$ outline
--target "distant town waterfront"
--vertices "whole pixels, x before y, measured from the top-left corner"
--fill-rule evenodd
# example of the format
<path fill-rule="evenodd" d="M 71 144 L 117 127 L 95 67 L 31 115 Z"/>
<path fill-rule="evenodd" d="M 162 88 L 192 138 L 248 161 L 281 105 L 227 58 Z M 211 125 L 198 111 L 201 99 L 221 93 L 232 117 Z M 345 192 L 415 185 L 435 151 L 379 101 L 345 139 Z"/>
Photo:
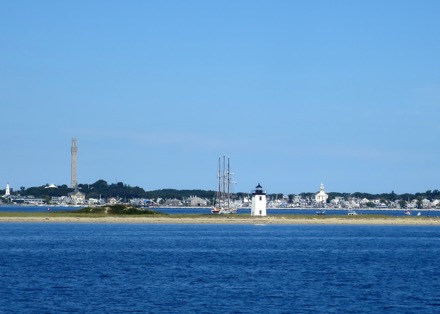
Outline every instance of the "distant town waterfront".
<path fill-rule="evenodd" d="M 26 188 L 25 187 L 15 190 L 7 185 L 5 190 L 0 190 L 0 205 L 30 205 L 55 207 L 92 206 L 120 204 L 126 204 L 143 207 L 199 208 L 211 207 L 215 201 L 215 192 L 208 190 L 183 190 L 167 189 L 151 191 L 146 191 L 142 188 L 128 185 L 121 182 L 110 184 L 103 180 L 99 180 L 92 184 L 79 184 L 73 188 L 63 185 L 48 184 L 43 186 Z M 322 183 L 318 192 L 291 194 L 276 193 L 267 195 L 267 208 L 278 209 L 309 209 L 342 210 L 346 209 L 359 210 L 385 210 L 389 209 L 415 211 L 424 210 L 440 210 L 440 192 L 436 190 L 431 190 L 421 193 L 410 194 L 408 193 L 399 195 L 394 193 L 372 194 L 358 192 L 350 193 L 326 192 Z M 251 193 L 236 192 L 232 194 L 232 201 L 235 207 L 245 209 L 250 207 L 251 199 Z"/>

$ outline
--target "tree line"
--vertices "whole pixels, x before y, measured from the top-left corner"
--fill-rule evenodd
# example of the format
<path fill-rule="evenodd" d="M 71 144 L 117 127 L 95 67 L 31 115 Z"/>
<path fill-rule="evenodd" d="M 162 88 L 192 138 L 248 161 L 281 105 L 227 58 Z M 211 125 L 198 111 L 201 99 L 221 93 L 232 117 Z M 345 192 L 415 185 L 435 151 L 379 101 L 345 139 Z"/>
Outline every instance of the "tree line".
<path fill-rule="evenodd" d="M 216 192 L 211 190 L 193 189 L 177 190 L 179 189 L 163 189 L 147 191 L 140 187 L 136 186 L 132 186 L 120 182 L 109 184 L 104 180 L 101 179 L 92 184 L 79 184 L 77 188 L 89 198 L 104 198 L 117 197 L 125 199 L 137 198 L 152 199 L 177 199 L 182 200 L 194 196 L 207 199 L 213 199 Z M 386 201 L 394 201 L 398 200 L 411 201 L 415 199 L 420 200 L 425 198 L 431 200 L 436 199 L 440 199 L 440 191 L 436 189 L 424 192 L 412 194 L 411 193 L 397 194 L 393 191 L 389 193 L 374 194 L 358 192 L 352 193 L 329 192 L 329 201 L 337 197 L 366 199 L 380 199 Z M 26 188 L 21 186 L 19 191 L 12 191 L 12 195 L 31 196 L 42 198 L 58 197 L 67 195 L 74 190 L 66 185 L 62 185 L 55 188 L 48 188 L 48 184 L 43 186 Z M 281 193 L 276 193 L 267 195 L 272 199 L 281 199 L 285 196 Z M 303 198 L 314 198 L 315 192 L 297 194 Z M 238 199 L 249 195 L 249 193 L 240 193 L 233 193 L 233 198 Z M 291 201 L 297 195 L 289 193 L 288 200 Z M 0 191 L 1 195 L 5 195 L 5 190 Z"/>
<path fill-rule="evenodd" d="M 173 198 L 181 200 L 194 196 L 210 199 L 214 197 L 215 191 L 196 189 L 191 190 L 163 189 L 151 191 L 146 191 L 142 188 L 137 186 L 131 186 L 122 182 L 120 182 L 109 184 L 104 180 L 101 179 L 92 184 L 78 184 L 77 189 L 81 192 L 85 194 L 86 198 L 106 198 L 115 197 L 125 199 L 139 198 L 148 199 L 156 199 L 160 198 L 165 199 L 173 199 Z M 48 198 L 65 196 L 74 191 L 74 189 L 65 185 L 58 186 L 57 188 L 50 188 L 48 184 L 43 186 L 24 188 L 26 187 L 21 187 L 19 191 L 12 191 L 12 195 L 31 196 L 39 198 Z M 6 190 L 0 191 L 3 196 Z"/>

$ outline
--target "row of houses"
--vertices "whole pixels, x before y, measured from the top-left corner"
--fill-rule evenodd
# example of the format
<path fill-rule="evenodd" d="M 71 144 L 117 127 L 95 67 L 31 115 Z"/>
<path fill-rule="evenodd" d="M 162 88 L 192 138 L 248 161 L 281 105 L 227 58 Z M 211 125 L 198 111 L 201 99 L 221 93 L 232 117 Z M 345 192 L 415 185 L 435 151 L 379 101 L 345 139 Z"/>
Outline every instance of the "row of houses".
<path fill-rule="evenodd" d="M 426 199 L 419 200 L 415 199 L 409 201 L 399 200 L 390 201 L 379 199 L 356 198 L 352 197 L 347 198 L 341 197 L 336 197 L 329 201 L 322 202 L 318 202 L 313 198 L 303 198 L 300 196 L 296 196 L 290 201 L 286 198 L 275 200 L 268 200 L 268 208 L 318 208 L 341 209 L 359 209 L 363 208 L 392 209 L 439 209 L 440 205 L 440 200 L 436 199 L 432 200 Z"/>
<path fill-rule="evenodd" d="M 48 205 L 60 206 L 81 205 L 98 205 L 128 203 L 137 206 L 162 206 L 179 207 L 183 206 L 194 207 L 205 207 L 210 206 L 210 201 L 196 196 L 192 196 L 189 198 L 183 200 L 173 199 L 158 199 L 154 201 L 152 200 L 141 198 L 136 198 L 127 200 L 117 197 L 95 199 L 97 198 L 86 198 L 85 194 L 76 189 L 74 191 L 65 196 L 46 198 L 39 198 L 32 196 L 9 195 L 3 198 L 10 203 L 18 205 L 33 205 L 37 206 Z"/>
<path fill-rule="evenodd" d="M 359 209 L 363 208 L 390 209 L 440 209 L 440 200 L 432 200 L 425 199 L 419 200 L 415 199 L 410 201 L 394 200 L 396 201 L 388 201 L 381 199 L 351 198 L 337 197 L 329 201 L 318 202 L 315 198 L 303 198 L 300 196 L 294 196 L 291 200 L 286 196 L 279 199 L 272 199 L 268 196 L 267 208 L 317 208 L 340 209 Z M 158 206 L 177 207 L 185 206 L 192 207 L 205 207 L 211 205 L 211 201 L 194 196 L 184 200 L 172 199 L 163 200 L 162 198 L 150 203 Z M 247 208 L 251 206 L 251 200 L 248 196 L 243 198 L 233 201 L 238 208 Z"/>
<path fill-rule="evenodd" d="M 329 201 L 322 190 L 313 197 L 302 197 L 298 195 L 291 198 L 284 196 L 279 199 L 268 198 L 267 208 L 317 208 L 340 209 L 359 209 L 363 208 L 394 209 L 440 209 L 440 200 L 436 199 L 432 200 L 426 199 L 419 200 L 415 199 L 408 201 L 397 200 L 393 201 L 388 201 L 381 199 L 353 198 L 335 197 Z M 76 189 L 72 192 L 65 196 L 57 197 L 53 197 L 50 199 L 37 198 L 30 196 L 15 196 L 9 195 L 7 199 L 10 203 L 28 205 L 49 205 L 62 206 L 81 205 L 85 206 L 90 205 L 97 205 L 127 203 L 138 206 L 190 207 L 208 207 L 212 205 L 212 200 L 193 196 L 182 200 L 174 198 L 170 199 L 163 199 L 159 198 L 154 200 L 139 198 L 124 200 L 117 197 L 113 197 L 105 199 L 86 198 L 85 194 Z M 238 208 L 245 208 L 250 207 L 251 203 L 250 197 L 244 197 L 241 199 L 237 199 L 233 201 Z"/>

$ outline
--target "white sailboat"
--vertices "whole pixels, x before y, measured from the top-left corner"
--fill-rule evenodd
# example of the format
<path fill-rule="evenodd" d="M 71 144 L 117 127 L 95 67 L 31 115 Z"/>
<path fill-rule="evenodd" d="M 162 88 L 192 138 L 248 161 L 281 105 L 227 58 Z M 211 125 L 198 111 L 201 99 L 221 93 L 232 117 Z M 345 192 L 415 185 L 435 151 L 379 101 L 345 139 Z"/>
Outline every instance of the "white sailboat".
<path fill-rule="evenodd" d="M 229 156 L 227 159 L 227 166 L 226 163 L 226 158 L 227 157 L 223 156 L 223 166 L 222 168 L 220 156 L 218 162 L 217 182 L 218 187 L 214 204 L 212 208 L 211 213 L 216 214 L 232 214 L 237 213 L 237 208 L 231 199 L 231 192 L 230 188 L 232 183 L 231 178 L 232 174 L 230 170 L 230 165 Z"/>

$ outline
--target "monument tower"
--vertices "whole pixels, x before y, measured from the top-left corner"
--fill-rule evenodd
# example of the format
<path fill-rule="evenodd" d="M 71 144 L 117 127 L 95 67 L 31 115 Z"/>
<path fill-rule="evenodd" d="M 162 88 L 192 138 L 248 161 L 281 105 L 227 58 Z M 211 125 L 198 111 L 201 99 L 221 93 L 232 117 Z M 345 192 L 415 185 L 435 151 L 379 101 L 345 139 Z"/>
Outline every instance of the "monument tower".
<path fill-rule="evenodd" d="M 77 139 L 75 138 L 72 139 L 71 154 L 71 187 L 76 189 L 77 185 L 77 143 Z"/>

